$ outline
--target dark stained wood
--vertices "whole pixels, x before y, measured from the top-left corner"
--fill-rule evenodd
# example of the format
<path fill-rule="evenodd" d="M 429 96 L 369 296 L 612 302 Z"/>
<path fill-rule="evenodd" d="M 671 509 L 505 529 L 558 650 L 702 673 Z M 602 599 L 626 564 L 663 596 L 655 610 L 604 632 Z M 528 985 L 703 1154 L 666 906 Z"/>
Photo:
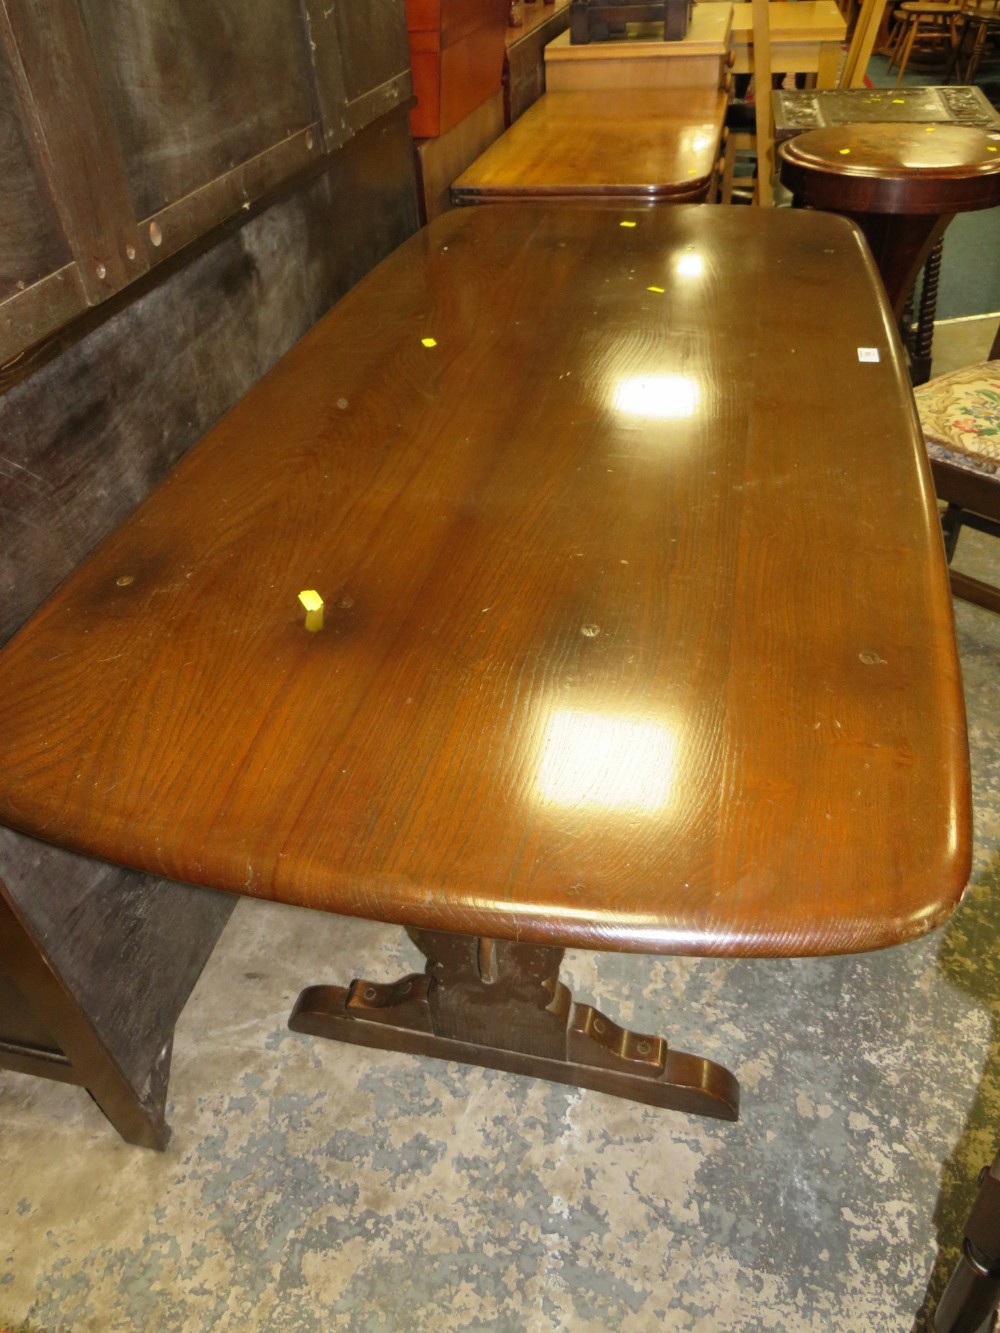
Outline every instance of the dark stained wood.
<path fill-rule="evenodd" d="M 971 126 L 884 122 L 835 126 L 801 135 L 782 146 L 783 175 L 794 190 L 808 188 L 810 201 L 817 207 L 835 208 L 839 212 L 934 215 L 994 207 L 1000 200 L 1000 148 L 989 130 Z"/>
<path fill-rule="evenodd" d="M 274 0 L 248 5 L 241 0 L 204 0 L 193 8 L 165 0 L 80 0 L 100 76 L 101 91 L 111 115 L 123 156 L 135 215 L 142 220 L 315 122 L 307 47 L 298 0 Z"/>
<path fill-rule="evenodd" d="M 338 36 L 338 7 L 327 4 L 322 0 L 303 0 L 302 9 L 307 37 L 312 54 L 314 83 L 324 144 L 327 152 L 340 147 L 351 135 L 347 112 L 348 97 L 346 87 L 343 57 Z"/>
<path fill-rule="evenodd" d="M 876 123 L 840 126 L 811 131 L 783 143 L 779 150 L 781 179 L 800 205 L 834 211 L 853 219 L 863 230 L 874 255 L 895 315 L 899 316 L 921 268 L 956 213 L 992 207 L 1000 203 L 1000 147 L 988 130 L 968 126 L 923 124 Z"/>
<path fill-rule="evenodd" d="M 1000 116 L 978 87 L 943 86 L 939 87 L 851 88 L 824 90 L 776 90 L 772 94 L 776 141 L 782 142 L 801 133 L 831 126 L 872 122 L 898 122 L 971 125 L 994 132 L 1000 129 Z M 916 385 L 926 382 L 930 374 L 937 295 L 942 249 L 941 238 L 928 251 L 921 278 L 917 322 L 911 331 L 905 308 L 901 322 L 910 357 L 911 381 Z"/>
<path fill-rule="evenodd" d="M 170 467 L 346 289 L 416 228 L 412 155 L 404 108 L 360 135 L 329 161 L 327 171 L 151 288 L 0 398 L 0 526 L 0 640 L 5 639 L 164 475 Z M 228 896 L 157 880 L 72 854 L 4 829 L 0 836 L 0 1067 L 84 1085 L 128 1141 L 161 1148 L 168 1137 L 164 1114 L 170 1046 L 175 1021 L 236 900 Z"/>
<path fill-rule="evenodd" d="M 25 124 L 32 141 L 87 300 L 93 304 L 124 286 L 148 268 L 148 242 L 134 223 L 123 166 L 99 86 L 96 66 L 76 0 L 54 0 L 41 7 L 28 0 L 0 0 L 0 46 L 9 65 Z"/>
<path fill-rule="evenodd" d="M 68 264 L 71 257 L 25 124 L 20 114 L 20 104 L 9 64 L 0 59 L 0 178 L 5 183 L 0 198 L 0 233 L 4 239 L 0 251 L 0 302 L 32 286 L 53 271 Z"/>
<path fill-rule="evenodd" d="M 130 1143 L 162 1150 L 170 1137 L 164 1117 L 165 1098 L 172 1043 L 169 1033 L 139 1086 L 131 1082 L 79 1003 L 38 947 L 37 941 L 19 919 L 4 886 L 0 881 L 0 973 L 4 978 L 2 995 L 18 997 L 13 1009 L 0 1011 L 0 1067 L 86 1086 L 122 1136 Z M 59 1033 L 60 1046 L 49 1042 L 47 1032 Z M 20 1035 L 27 1021 L 27 1038 Z M 12 1025 L 16 1036 L 6 1036 Z M 216 937 L 210 936 L 209 950 Z"/>
<path fill-rule="evenodd" d="M 0 209 L 0 359 L 4 383 L 23 374 L 20 357 L 33 361 L 37 345 L 74 323 L 80 329 L 88 307 L 107 302 L 176 253 L 205 244 L 208 234 L 255 209 L 327 164 L 331 153 L 394 110 L 407 107 L 412 97 L 402 0 L 346 0 L 327 6 L 308 0 L 211 0 L 186 8 L 161 0 L 56 0 L 41 6 L 26 0 L 0 2 L 0 170 L 5 184 Z"/>
<path fill-rule="evenodd" d="M 544 46 L 567 29 L 569 21 L 569 0 L 560 0 L 556 3 L 540 3 L 512 5 L 512 18 L 516 12 L 521 21 L 518 27 L 508 27 L 503 81 L 505 125 L 509 126 L 525 112 L 545 91 Z"/>
<path fill-rule="evenodd" d="M 1000 1175 L 1000 1154 L 989 1167 L 984 1167 L 978 1177 L 979 1190 L 964 1226 L 959 1257 L 928 1323 L 931 1333 L 984 1333 L 995 1327 L 997 1310 L 1000 1305 Z"/>
<path fill-rule="evenodd" d="M 639 202 L 696 201 L 706 198 L 713 180 L 727 104 L 726 95 L 712 88 L 625 89 L 611 97 L 605 92 L 551 92 L 544 95 L 452 184 L 452 201 L 457 204 L 498 202 L 506 200 L 608 197 Z"/>
<path fill-rule="evenodd" d="M 407 99 L 412 93 L 404 6 L 397 0 L 341 0 L 334 8 L 343 63 L 350 121 L 353 129 L 359 130 Z"/>
<path fill-rule="evenodd" d="M 972 468 L 963 467 L 932 457 L 931 465 L 936 492 L 948 507 L 942 519 L 949 561 L 953 557 L 962 526 L 985 531 L 1000 540 L 1000 484 L 995 475 L 977 472 Z M 949 573 L 952 591 L 954 595 L 1000 615 L 1000 588 L 950 566 Z"/>
<path fill-rule="evenodd" d="M 664 40 L 681 40 L 686 33 L 690 8 L 689 0 L 641 0 L 637 3 L 628 3 L 624 0 L 571 0 L 571 41 L 575 44 L 586 44 L 592 41 L 604 41 L 627 35 L 627 24 L 659 24 Z"/>
<path fill-rule="evenodd" d="M 802 132 L 845 124 L 907 122 L 968 125 L 993 130 L 1000 128 L 1000 115 L 977 86 L 904 86 L 888 88 L 855 88 L 798 90 L 780 89 L 772 93 L 776 141 L 781 142 Z"/>
<path fill-rule="evenodd" d="M 715 1062 L 670 1049 L 662 1038 L 625 1030 L 589 1005 L 574 1002 L 566 986 L 558 980 L 563 949 L 426 931 L 410 932 L 427 959 L 426 975 L 411 975 L 387 986 L 356 979 L 347 990 L 329 986 L 310 987 L 300 995 L 289 1021 L 290 1029 L 336 1040 L 475 1064 L 584 1087 L 656 1106 L 728 1120 L 738 1120 L 739 1088 L 733 1075 Z"/>
<path fill-rule="evenodd" d="M 841 219 L 807 212 L 675 208 L 646 211 L 627 229 L 612 211 L 525 207 L 451 212 L 399 249 L 337 306 L 198 446 L 0 654 L 0 811 L 4 822 L 38 837 L 171 878 L 431 930 L 567 947 L 706 954 L 803 955 L 875 948 L 919 936 L 949 915 L 969 872 L 969 794 L 963 711 L 944 559 L 927 464 L 896 337 L 858 234 Z M 296 594 L 316 587 L 328 604 L 323 632 L 306 632 Z"/>

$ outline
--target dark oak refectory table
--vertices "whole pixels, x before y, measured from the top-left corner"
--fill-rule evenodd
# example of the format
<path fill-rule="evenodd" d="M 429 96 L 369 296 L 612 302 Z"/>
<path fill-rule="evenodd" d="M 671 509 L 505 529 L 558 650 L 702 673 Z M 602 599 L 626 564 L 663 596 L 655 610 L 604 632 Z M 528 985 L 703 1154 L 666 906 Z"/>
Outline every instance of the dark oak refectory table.
<path fill-rule="evenodd" d="M 535 1074 L 677 1108 L 734 1119 L 739 1088 L 729 1071 L 575 1004 L 557 976 L 564 948 L 704 955 L 812 955 L 881 948 L 921 935 L 949 915 L 967 880 L 970 835 L 966 740 L 950 600 L 932 488 L 893 324 L 859 234 L 846 220 L 818 213 L 680 207 L 629 213 L 528 205 L 515 210 L 459 209 L 417 235 L 358 284 L 190 454 L 0 653 L 0 821 L 37 837 L 176 880 L 405 926 L 429 960 L 425 975 L 305 990 L 290 1021 L 300 1031 Z M 322 629 L 306 628 L 299 592 L 323 597 Z"/>

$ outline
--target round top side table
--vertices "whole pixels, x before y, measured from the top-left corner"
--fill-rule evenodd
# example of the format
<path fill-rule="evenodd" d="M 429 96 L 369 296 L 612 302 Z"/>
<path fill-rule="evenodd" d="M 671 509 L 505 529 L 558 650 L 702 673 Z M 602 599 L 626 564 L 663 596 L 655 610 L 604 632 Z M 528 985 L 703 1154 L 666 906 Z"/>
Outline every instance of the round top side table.
<path fill-rule="evenodd" d="M 794 204 L 847 215 L 858 224 L 870 246 L 895 315 L 899 317 L 923 263 L 956 213 L 989 208 L 1000 204 L 1000 132 L 964 126 L 891 123 L 841 125 L 807 132 L 779 146 L 780 179 L 793 195 Z"/>

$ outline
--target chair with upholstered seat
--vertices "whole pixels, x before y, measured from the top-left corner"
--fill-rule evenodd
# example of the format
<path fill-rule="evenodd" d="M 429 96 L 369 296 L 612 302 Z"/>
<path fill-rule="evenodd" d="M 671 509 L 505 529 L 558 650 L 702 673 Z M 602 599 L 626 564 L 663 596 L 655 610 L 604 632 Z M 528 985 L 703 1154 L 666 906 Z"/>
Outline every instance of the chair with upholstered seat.
<path fill-rule="evenodd" d="M 945 505 L 942 520 L 948 557 L 951 562 L 963 526 L 1000 537 L 1000 333 L 999 329 L 988 360 L 938 377 L 919 387 L 915 394 L 930 459 L 936 492 Z M 952 568 L 950 575 L 953 594 L 993 611 L 1000 612 L 1000 588 Z"/>

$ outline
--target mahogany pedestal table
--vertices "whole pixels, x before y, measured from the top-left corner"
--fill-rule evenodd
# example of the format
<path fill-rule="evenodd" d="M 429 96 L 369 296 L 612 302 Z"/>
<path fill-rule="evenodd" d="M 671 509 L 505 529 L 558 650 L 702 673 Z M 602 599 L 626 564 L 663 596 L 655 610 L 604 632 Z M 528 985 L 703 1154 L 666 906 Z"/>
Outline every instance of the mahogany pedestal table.
<path fill-rule="evenodd" d="M 624 89 L 611 95 L 606 92 L 547 92 L 454 181 L 450 196 L 456 205 L 524 201 L 610 202 L 633 205 L 704 201 L 714 182 L 728 98 L 716 88 Z"/>
<path fill-rule="evenodd" d="M 978 87 L 946 85 L 876 89 L 856 88 L 805 91 L 777 89 L 772 94 L 775 141 L 779 144 L 804 132 L 830 126 L 888 122 L 969 125 L 992 132 L 1000 131 L 1000 116 Z M 907 330 L 905 314 L 903 324 L 910 360 L 911 381 L 916 385 L 926 382 L 931 373 L 934 327 L 943 243 L 939 237 L 929 250 L 923 268 L 915 326 Z"/>
<path fill-rule="evenodd" d="M 613 210 L 525 206 L 454 210 L 411 239 L 361 282 L 186 457 L 0 652 L 0 820 L 39 838 L 184 882 L 405 926 L 429 959 L 424 975 L 306 989 L 290 1021 L 298 1031 L 528 1073 L 682 1110 L 735 1119 L 738 1083 L 722 1066 L 621 1027 L 571 996 L 557 976 L 564 948 L 695 955 L 794 956 L 876 949 L 921 935 L 948 916 L 967 882 L 970 836 L 966 736 L 946 570 L 925 454 L 890 315 L 857 230 L 824 213 L 676 207 L 619 217 Z M 305 624 L 298 594 L 312 590 L 326 605 Z"/>
<path fill-rule="evenodd" d="M 780 180 L 792 193 L 796 205 L 833 211 L 853 219 L 861 227 L 871 248 L 897 319 L 901 314 L 922 265 L 956 214 L 1000 205 L 1000 132 L 963 125 L 885 122 L 842 125 L 807 132 L 779 146 Z"/>

